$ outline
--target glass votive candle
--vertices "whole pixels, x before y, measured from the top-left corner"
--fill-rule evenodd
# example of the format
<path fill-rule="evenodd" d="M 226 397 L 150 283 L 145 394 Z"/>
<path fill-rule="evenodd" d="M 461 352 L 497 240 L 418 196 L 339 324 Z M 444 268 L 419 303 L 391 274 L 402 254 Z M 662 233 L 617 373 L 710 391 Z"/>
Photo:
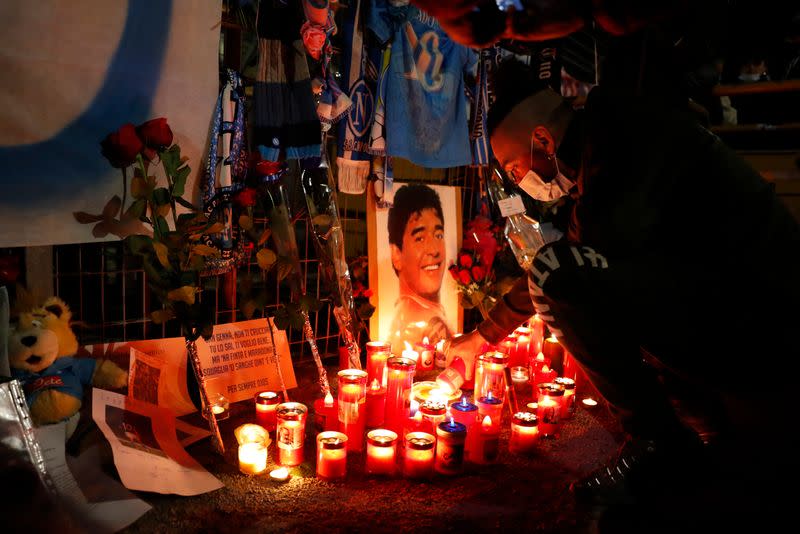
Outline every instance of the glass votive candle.
<path fill-rule="evenodd" d="M 437 437 L 436 448 L 435 470 L 440 473 L 448 475 L 463 473 L 465 446 L 467 431 L 466 426 L 451 419 L 450 421 L 439 423 L 436 428 Z"/>
<path fill-rule="evenodd" d="M 465 447 L 465 460 L 469 461 L 476 444 L 478 427 L 478 406 L 471 402 L 470 403 L 464 395 L 461 400 L 450 405 L 450 415 L 454 421 L 463 424 L 466 428 L 467 433 Z"/>
<path fill-rule="evenodd" d="M 276 412 L 277 407 L 281 402 L 281 396 L 277 393 L 273 391 L 261 391 L 254 395 L 255 405 L 256 423 L 262 426 L 269 431 L 275 431 L 277 423 Z"/>
<path fill-rule="evenodd" d="M 536 414 L 531 412 L 516 412 L 512 418 L 511 425 L 511 436 L 509 442 L 509 448 L 510 452 L 515 453 L 527 454 L 535 451 L 535 447 L 538 440 L 538 418 Z"/>
<path fill-rule="evenodd" d="M 546 358 L 550 360 L 550 367 L 556 371 L 556 373 L 563 373 L 564 348 L 553 334 L 544 339 L 542 345 L 542 352 Z"/>
<path fill-rule="evenodd" d="M 440 423 L 445 421 L 447 408 L 445 402 L 436 400 L 427 400 L 420 404 L 419 408 L 426 431 L 432 434 L 436 432 L 436 428 Z"/>
<path fill-rule="evenodd" d="M 228 418 L 230 414 L 229 407 L 229 400 L 222 393 L 209 396 L 209 408 L 203 410 L 203 414 L 204 418 L 208 419 L 209 413 L 213 414 L 217 421 L 223 420 Z"/>
<path fill-rule="evenodd" d="M 364 434 L 366 426 L 366 396 L 367 372 L 356 369 L 346 369 L 338 372 L 338 411 L 339 431 L 348 435 L 347 448 L 352 451 L 363 451 Z"/>
<path fill-rule="evenodd" d="M 384 422 L 385 412 L 386 388 L 381 385 L 378 379 L 373 379 L 367 391 L 366 402 L 366 426 L 370 428 L 374 428 L 382 426 Z"/>
<path fill-rule="evenodd" d="M 367 441 L 366 464 L 365 469 L 366 473 L 376 475 L 394 475 L 396 468 L 396 456 L 398 435 L 393 431 L 385 429 L 376 429 L 371 431 L 367 435 Z"/>
<path fill-rule="evenodd" d="M 525 366 L 515 366 L 510 369 L 510 373 L 512 381 L 515 386 L 523 385 L 529 381 L 530 377 L 528 368 Z"/>
<path fill-rule="evenodd" d="M 435 346 L 435 367 L 439 369 L 444 369 L 446 366 L 446 354 L 444 348 L 446 341 L 445 339 L 441 339 Z"/>
<path fill-rule="evenodd" d="M 506 394 L 506 385 L 505 369 L 509 359 L 508 355 L 498 351 L 491 351 L 480 355 L 477 361 L 475 373 L 474 392 L 474 397 L 478 399 L 491 393 L 494 397 L 504 401 Z"/>
<path fill-rule="evenodd" d="M 304 457 L 304 447 L 305 427 L 307 415 L 307 408 L 304 404 L 296 402 L 288 402 L 279 404 L 276 411 L 277 423 L 276 439 L 279 453 L 278 463 L 283 466 L 296 466 L 302 464 Z"/>
<path fill-rule="evenodd" d="M 564 394 L 561 403 L 561 411 L 560 416 L 563 421 L 570 418 L 574 415 L 575 409 L 575 403 L 576 399 L 575 394 L 576 386 L 575 382 L 572 378 L 564 377 L 558 377 L 553 380 L 553 382 L 564 387 Z"/>
<path fill-rule="evenodd" d="M 434 471 L 435 455 L 435 437 L 429 433 L 421 432 L 412 432 L 405 435 L 403 462 L 403 475 L 408 478 L 426 478 L 431 477 Z"/>
<path fill-rule="evenodd" d="M 529 368 L 529 378 L 531 383 L 535 385 L 535 381 L 537 377 L 541 374 L 543 368 L 547 366 L 549 368 L 551 361 L 547 358 L 546 358 L 542 352 L 538 352 L 536 356 L 529 358 L 528 364 Z"/>
<path fill-rule="evenodd" d="M 499 455 L 500 426 L 498 421 L 493 420 L 491 416 L 487 415 L 483 418 L 478 428 L 475 448 L 470 455 L 470 461 L 477 464 L 488 464 L 496 462 Z"/>
<path fill-rule="evenodd" d="M 500 399 L 493 396 L 492 392 L 489 392 L 488 395 L 478 398 L 477 404 L 478 406 L 478 419 L 482 421 L 485 416 L 490 416 L 493 420 L 499 424 L 502 419 L 502 415 L 503 403 Z"/>
<path fill-rule="evenodd" d="M 317 445 L 317 458 L 316 471 L 317 477 L 326 480 L 336 480 L 344 478 L 346 474 L 347 452 L 347 448 L 348 436 L 342 432 L 334 431 L 325 431 L 318 434 L 316 439 Z"/>
<path fill-rule="evenodd" d="M 542 437 L 547 438 L 553 438 L 557 436 L 559 430 L 561 407 L 564 391 L 563 386 L 553 383 L 543 383 L 538 386 L 537 414 L 539 421 L 539 432 Z"/>
<path fill-rule="evenodd" d="M 247 475 L 258 475 L 266 471 L 268 451 L 267 446 L 263 441 L 241 443 L 238 448 L 238 459 L 240 472 Z"/>
<path fill-rule="evenodd" d="M 382 387 L 386 387 L 387 383 L 386 362 L 392 356 L 390 343 L 381 341 L 370 341 L 366 343 L 366 353 L 368 382 L 371 383 L 377 379 Z"/>
<path fill-rule="evenodd" d="M 387 360 L 388 375 L 387 380 L 387 391 L 385 403 L 385 415 L 384 426 L 389 429 L 399 434 L 402 432 L 403 426 L 409 414 L 410 395 L 416 367 L 415 361 L 407 358 L 399 357 L 392 357 Z"/>
<path fill-rule="evenodd" d="M 434 369 L 435 351 L 435 346 L 429 342 L 427 337 L 424 337 L 422 341 L 415 344 L 414 348 L 419 354 L 417 362 L 417 370 L 424 371 Z"/>

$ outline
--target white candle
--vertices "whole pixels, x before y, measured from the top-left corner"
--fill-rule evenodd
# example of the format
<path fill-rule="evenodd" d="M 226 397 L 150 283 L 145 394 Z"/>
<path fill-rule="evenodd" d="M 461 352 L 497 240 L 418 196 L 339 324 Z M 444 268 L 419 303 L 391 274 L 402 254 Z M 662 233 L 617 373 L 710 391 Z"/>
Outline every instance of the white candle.
<path fill-rule="evenodd" d="M 262 473 L 266 470 L 267 464 L 267 448 L 263 442 L 253 442 L 251 443 L 245 443 L 239 446 L 238 451 L 239 468 L 242 473 L 249 475 L 257 475 Z"/>

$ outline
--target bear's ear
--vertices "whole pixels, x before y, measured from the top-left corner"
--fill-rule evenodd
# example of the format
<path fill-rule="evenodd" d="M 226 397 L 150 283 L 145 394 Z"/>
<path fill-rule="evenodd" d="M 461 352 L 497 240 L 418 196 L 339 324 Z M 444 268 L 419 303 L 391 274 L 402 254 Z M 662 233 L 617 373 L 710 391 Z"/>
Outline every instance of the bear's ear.
<path fill-rule="evenodd" d="M 63 300 L 58 297 L 53 296 L 46 300 L 43 306 L 44 309 L 62 321 L 67 322 L 71 319 L 71 313 L 69 307 Z"/>

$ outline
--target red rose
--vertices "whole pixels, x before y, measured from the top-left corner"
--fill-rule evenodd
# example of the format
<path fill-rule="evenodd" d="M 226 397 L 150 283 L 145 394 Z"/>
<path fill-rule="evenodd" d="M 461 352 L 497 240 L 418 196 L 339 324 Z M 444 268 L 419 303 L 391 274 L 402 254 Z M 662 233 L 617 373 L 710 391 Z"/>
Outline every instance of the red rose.
<path fill-rule="evenodd" d="M 277 162 L 265 160 L 261 160 L 256 165 L 256 170 L 258 174 L 262 176 L 266 176 L 275 175 L 283 169 L 283 162 Z"/>
<path fill-rule="evenodd" d="M 146 146 L 155 150 L 162 150 L 172 144 L 173 138 L 173 133 L 167 123 L 167 119 L 162 117 L 147 121 L 138 126 L 136 130 L 139 136 Z"/>
<path fill-rule="evenodd" d="M 468 269 L 472 266 L 473 262 L 472 256 L 469 254 L 465 254 L 463 253 L 459 255 L 459 265 Z"/>
<path fill-rule="evenodd" d="M 141 152 L 144 146 L 141 140 L 137 134 L 136 129 L 133 124 L 128 123 L 119 128 L 119 130 L 108 135 L 101 143 L 101 151 L 103 156 L 107 158 L 112 166 L 116 168 L 121 168 L 129 166 L 136 160 L 136 156 Z"/>
<path fill-rule="evenodd" d="M 472 267 L 471 272 L 473 278 L 477 281 L 479 281 L 483 279 L 486 273 L 486 272 L 483 267 L 479 265 L 476 265 Z"/>
<path fill-rule="evenodd" d="M 363 293 L 363 297 L 370 298 L 374 294 L 373 290 L 368 288 L 369 289 L 364 290 Z"/>
<path fill-rule="evenodd" d="M 471 277 L 470 272 L 468 269 L 464 269 L 458 272 L 458 279 L 465 285 L 470 285 L 473 281 Z"/>
<path fill-rule="evenodd" d="M 248 207 L 256 205 L 257 195 L 257 190 L 253 188 L 245 188 L 236 193 L 233 199 L 234 203 L 241 207 Z"/>

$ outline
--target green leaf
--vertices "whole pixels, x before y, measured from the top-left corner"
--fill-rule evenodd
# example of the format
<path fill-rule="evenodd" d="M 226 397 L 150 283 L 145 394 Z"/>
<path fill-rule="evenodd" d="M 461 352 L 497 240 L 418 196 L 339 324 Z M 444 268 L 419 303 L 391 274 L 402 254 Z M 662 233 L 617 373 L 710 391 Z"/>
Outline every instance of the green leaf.
<path fill-rule="evenodd" d="M 143 264 L 143 268 L 148 278 L 148 283 L 153 284 L 158 287 L 162 285 L 164 281 L 162 271 L 155 265 L 151 262 L 146 255 Z"/>
<path fill-rule="evenodd" d="M 157 227 L 158 225 L 158 230 L 160 234 L 164 234 L 170 231 L 169 225 L 164 217 L 156 215 L 155 219 Z"/>
<path fill-rule="evenodd" d="M 279 282 L 282 281 L 292 274 L 293 268 L 291 262 L 280 257 L 277 263 L 277 278 Z"/>
<path fill-rule="evenodd" d="M 292 327 L 301 331 L 305 323 L 303 315 L 297 310 L 292 309 L 294 310 L 290 310 L 289 317 L 289 322 Z"/>
<path fill-rule="evenodd" d="M 162 324 L 175 317 L 174 311 L 170 308 L 164 308 L 166 309 L 153 311 L 151 314 L 151 318 L 154 324 Z"/>
<path fill-rule="evenodd" d="M 170 205 L 170 195 L 168 190 L 163 187 L 158 187 L 153 192 L 153 200 L 155 204 L 159 206 L 166 205 Z"/>
<path fill-rule="evenodd" d="M 177 170 L 174 177 L 172 193 L 174 197 L 180 197 L 184 194 L 186 181 L 191 171 L 190 167 L 184 166 Z"/>
<path fill-rule="evenodd" d="M 152 245 L 156 253 L 158 259 L 162 266 L 166 268 L 167 270 L 171 270 L 171 267 L 168 256 L 169 252 L 167 246 L 162 243 L 157 241 L 153 241 Z"/>
<path fill-rule="evenodd" d="M 89 214 L 85 212 L 73 212 L 73 215 L 78 223 L 84 224 L 88 224 L 104 220 L 102 215 L 95 215 Z"/>
<path fill-rule="evenodd" d="M 201 212 L 202 210 L 181 196 L 176 195 L 174 198 L 177 203 L 188 209 L 192 210 L 196 212 Z"/>
<path fill-rule="evenodd" d="M 181 163 L 180 159 L 180 149 L 179 145 L 175 144 L 163 151 L 159 154 L 166 173 L 173 176 Z"/>
<path fill-rule="evenodd" d="M 126 213 L 128 215 L 132 218 L 139 219 L 144 215 L 146 210 L 147 204 L 146 200 L 142 199 L 138 199 L 130 205 Z"/>
<path fill-rule="evenodd" d="M 288 315 L 280 315 L 276 314 L 273 319 L 273 321 L 276 327 L 282 330 L 286 330 L 289 326 L 289 320 Z"/>
<path fill-rule="evenodd" d="M 263 270 L 268 270 L 276 263 L 277 259 L 277 255 L 270 249 L 266 248 L 262 248 L 257 254 L 256 258 L 259 266 Z"/>
<path fill-rule="evenodd" d="M 141 176 L 135 176 L 131 182 L 131 195 L 136 199 L 143 199 L 148 198 L 151 193 L 153 189 L 151 185 Z"/>
<path fill-rule="evenodd" d="M 114 195 L 107 203 L 103 209 L 102 215 L 104 219 L 108 219 L 115 218 L 119 212 L 121 208 L 122 202 L 119 196 Z"/>
<path fill-rule="evenodd" d="M 219 249 L 203 244 L 197 244 L 192 247 L 192 253 L 202 256 L 219 256 L 220 254 Z"/>
<path fill-rule="evenodd" d="M 144 255 L 148 253 L 151 247 L 152 240 L 149 236 L 141 235 L 131 235 L 125 239 L 126 244 L 130 252 L 135 255 Z"/>
<path fill-rule="evenodd" d="M 190 305 L 194 304 L 195 301 L 196 289 L 194 286 L 183 286 L 179 288 L 171 290 L 167 294 L 167 299 L 174 301 L 184 302 Z"/>
<path fill-rule="evenodd" d="M 468 295 L 461 293 L 459 299 L 459 304 L 462 308 L 467 309 L 471 309 L 475 307 L 471 299 Z"/>
<path fill-rule="evenodd" d="M 307 294 L 303 295 L 299 298 L 299 304 L 302 309 L 308 312 L 315 312 L 319 311 L 322 307 L 322 302 L 318 299 L 311 295 Z"/>

